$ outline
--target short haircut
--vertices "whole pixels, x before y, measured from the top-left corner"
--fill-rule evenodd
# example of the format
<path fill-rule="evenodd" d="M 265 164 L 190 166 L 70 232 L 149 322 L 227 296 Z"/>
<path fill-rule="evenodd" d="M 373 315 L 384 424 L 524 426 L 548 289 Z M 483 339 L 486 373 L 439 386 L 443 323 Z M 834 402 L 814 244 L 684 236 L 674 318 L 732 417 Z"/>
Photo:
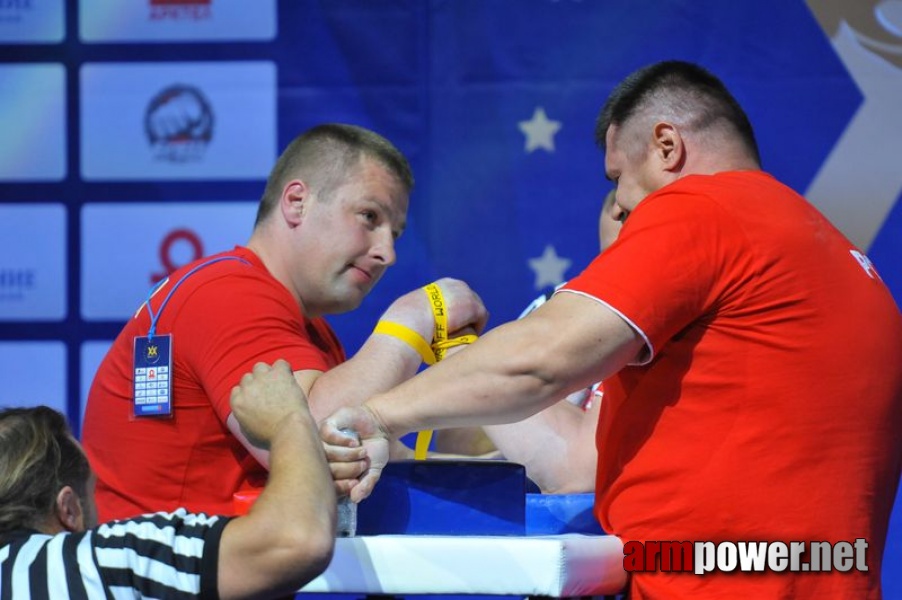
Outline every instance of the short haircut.
<path fill-rule="evenodd" d="M 36 528 L 53 514 L 57 495 L 64 486 L 71 486 L 81 498 L 85 498 L 90 471 L 89 463 L 84 453 L 75 441 L 62 414 L 46 406 L 30 408 L 12 408 L 0 410 L 0 534 L 22 528 Z"/>
<path fill-rule="evenodd" d="M 706 69 L 691 63 L 679 61 L 664 61 L 647 66 L 632 73 L 616 86 L 602 108 L 596 122 L 595 135 L 596 144 L 604 151 L 606 144 L 606 135 L 611 125 L 622 126 L 632 119 L 649 118 L 672 120 L 691 131 L 699 132 L 710 129 L 724 128 L 741 141 L 749 155 L 760 165 L 760 155 L 752 126 L 745 112 L 720 80 Z"/>
<path fill-rule="evenodd" d="M 316 126 L 295 138 L 282 153 L 269 176 L 264 193 L 259 205 L 255 226 L 263 222 L 278 204 L 284 186 L 293 178 L 300 178 L 325 200 L 337 188 L 358 168 L 363 157 L 375 160 L 393 174 L 409 195 L 414 185 L 412 170 L 405 156 L 388 140 L 375 132 L 358 126 L 332 123 Z"/>

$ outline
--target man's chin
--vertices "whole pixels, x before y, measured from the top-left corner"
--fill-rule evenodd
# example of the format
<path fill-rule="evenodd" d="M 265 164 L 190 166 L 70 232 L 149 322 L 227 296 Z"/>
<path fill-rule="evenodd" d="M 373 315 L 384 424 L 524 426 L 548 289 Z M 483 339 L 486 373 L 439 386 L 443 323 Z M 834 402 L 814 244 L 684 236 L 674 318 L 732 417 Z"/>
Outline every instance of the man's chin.
<path fill-rule="evenodd" d="M 329 314 L 342 314 L 357 309 L 371 290 L 371 287 L 364 290 L 358 289 L 350 290 L 338 297 L 333 298 L 331 305 L 326 312 Z"/>

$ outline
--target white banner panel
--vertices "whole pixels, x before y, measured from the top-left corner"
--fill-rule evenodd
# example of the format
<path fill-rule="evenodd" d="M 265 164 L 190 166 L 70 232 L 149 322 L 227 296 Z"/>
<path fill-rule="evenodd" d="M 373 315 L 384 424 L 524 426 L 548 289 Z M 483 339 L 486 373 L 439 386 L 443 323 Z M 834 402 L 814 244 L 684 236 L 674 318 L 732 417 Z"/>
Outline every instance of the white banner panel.
<path fill-rule="evenodd" d="M 80 355 L 80 395 L 79 418 L 79 432 L 83 423 L 85 410 L 88 396 L 95 374 L 107 352 L 112 344 L 112 341 L 88 341 L 81 344 Z"/>
<path fill-rule="evenodd" d="M 49 341 L 9 342 L 0 342 L 0 376 L 4 383 L 0 391 L 0 406 L 7 407 L 47 405 L 67 415 L 67 390 L 66 345 L 60 341 Z"/>
<path fill-rule="evenodd" d="M 146 298 L 153 284 L 176 269 L 193 260 L 245 244 L 250 237 L 258 201 L 167 204 L 140 203 L 132 204 L 88 204 L 83 207 L 81 222 L 82 228 L 81 311 L 85 320 L 124 320 L 130 318 Z"/>
<path fill-rule="evenodd" d="M 85 180 L 133 180 L 266 179 L 277 157 L 276 106 L 276 66 L 268 61 L 235 62 L 89 63 L 81 68 L 81 174 Z"/>
<path fill-rule="evenodd" d="M 62 204 L 0 204 L 0 321 L 55 321 L 64 319 L 67 315 L 66 222 L 66 209 Z"/>
<path fill-rule="evenodd" d="M 0 64 L 0 131 L 3 135 L 3 142 L 0 146 L 0 182 L 27 181 L 59 181 L 66 177 L 66 106 L 65 67 L 60 63 L 31 63 L 27 64 Z"/>
<path fill-rule="evenodd" d="M 105 0 L 79 0 L 79 36 L 82 42 L 199 42 L 241 40 L 269 41 L 275 38 L 277 31 L 277 12 L 275 0 Z"/>
<path fill-rule="evenodd" d="M 2 0 L 0 4 L 0 43 L 24 43 L 41 44 L 62 42 L 65 36 L 65 9 L 63 0 Z"/>

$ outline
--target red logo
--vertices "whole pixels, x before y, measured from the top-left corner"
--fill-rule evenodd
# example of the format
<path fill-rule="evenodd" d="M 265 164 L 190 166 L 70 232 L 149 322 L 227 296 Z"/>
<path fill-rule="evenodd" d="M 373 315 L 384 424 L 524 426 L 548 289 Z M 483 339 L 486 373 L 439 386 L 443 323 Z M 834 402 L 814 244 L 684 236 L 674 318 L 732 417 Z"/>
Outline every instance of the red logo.
<path fill-rule="evenodd" d="M 159 257 L 164 271 L 151 274 L 150 280 L 152 285 L 169 276 L 173 272 L 182 266 L 200 258 L 203 256 L 203 247 L 201 239 L 194 231 L 182 228 L 170 231 L 163 240 L 159 249 Z M 186 242 L 190 247 L 192 255 L 189 259 L 181 263 L 177 263 L 173 259 L 172 252 L 175 245 L 181 243 L 183 246 Z"/>

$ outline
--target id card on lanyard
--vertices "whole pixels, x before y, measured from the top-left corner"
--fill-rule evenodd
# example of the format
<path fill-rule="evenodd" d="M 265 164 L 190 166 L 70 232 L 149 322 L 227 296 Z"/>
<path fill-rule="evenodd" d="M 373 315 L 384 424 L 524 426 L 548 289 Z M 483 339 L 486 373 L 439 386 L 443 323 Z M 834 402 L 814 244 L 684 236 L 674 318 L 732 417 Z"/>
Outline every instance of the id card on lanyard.
<path fill-rule="evenodd" d="M 202 268 L 214 263 L 226 260 L 237 260 L 249 265 L 248 261 L 240 257 L 226 256 L 209 260 L 199 264 L 193 268 L 174 285 L 162 302 L 158 311 L 154 313 L 151 304 L 154 293 L 169 280 L 165 279 L 151 289 L 146 305 L 150 318 L 150 327 L 146 336 L 135 336 L 134 341 L 133 378 L 133 413 L 135 417 L 162 417 L 171 416 L 173 411 L 172 394 L 172 370 L 173 340 L 171 334 L 156 334 L 157 321 L 174 293 L 187 278 Z"/>
<path fill-rule="evenodd" d="M 147 335 L 134 338 L 134 413 L 135 417 L 152 416 L 168 416 L 172 413 L 171 390 L 171 335 L 156 335 L 151 338 Z"/>

